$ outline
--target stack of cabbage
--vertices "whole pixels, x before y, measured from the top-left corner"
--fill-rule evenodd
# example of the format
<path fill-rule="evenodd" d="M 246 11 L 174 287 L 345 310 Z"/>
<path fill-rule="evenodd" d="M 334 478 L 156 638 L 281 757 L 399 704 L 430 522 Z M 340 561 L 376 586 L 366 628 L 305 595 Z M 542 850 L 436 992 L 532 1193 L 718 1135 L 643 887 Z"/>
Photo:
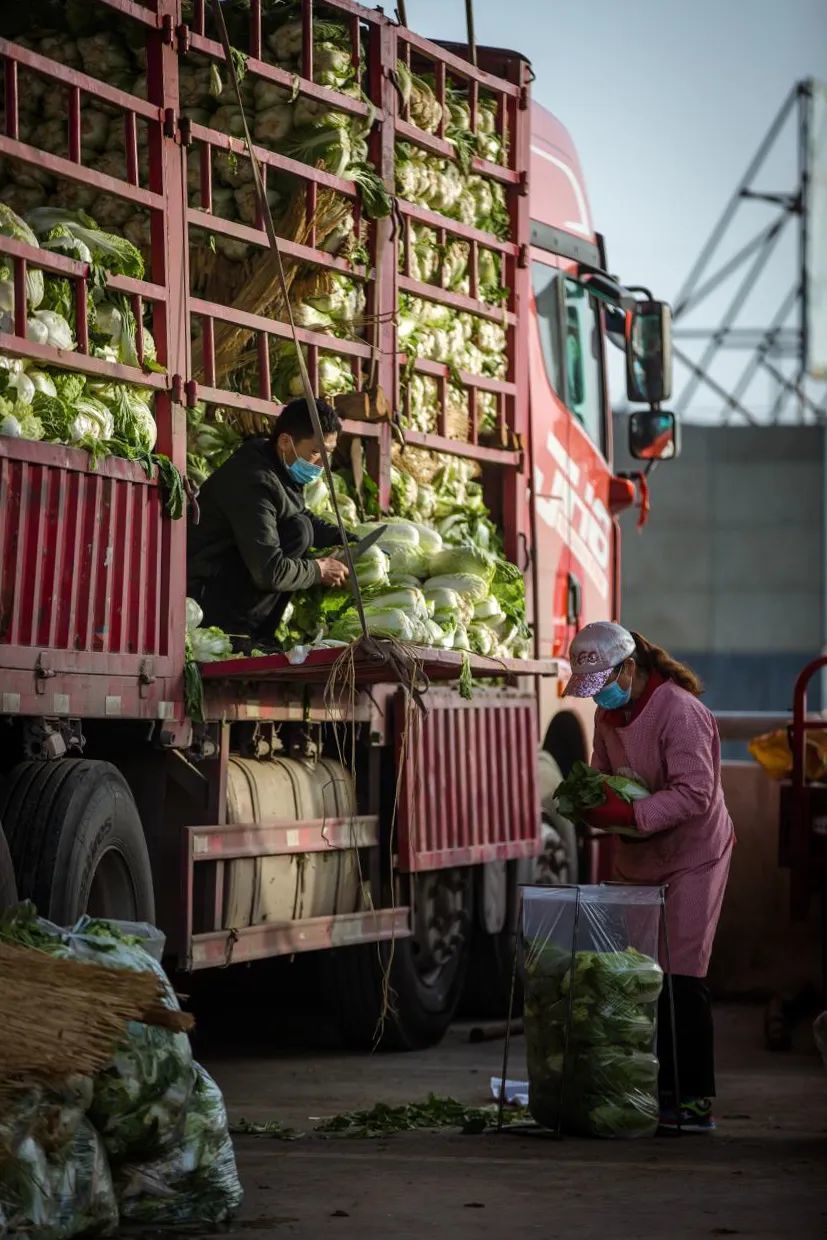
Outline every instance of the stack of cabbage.
<path fill-rule="evenodd" d="M 467 439 L 470 421 L 469 395 L 459 381 L 459 371 L 501 380 L 507 375 L 507 342 L 505 326 L 496 321 L 404 294 L 400 299 L 397 348 L 409 357 L 406 372 L 406 424 L 412 429 L 433 434 L 437 429 L 440 400 L 437 380 L 413 370 L 412 359 L 419 358 L 447 364 L 452 372 L 445 399 L 448 435 Z M 396 143 L 396 188 L 400 198 L 503 239 L 509 237 L 510 223 L 502 184 L 469 171 L 472 154 L 497 163 L 505 163 L 506 147 L 497 130 L 496 101 L 482 93 L 478 105 L 476 135 L 472 134 L 470 106 L 466 96 L 449 87 L 446 98 L 445 137 L 455 147 L 455 160 L 439 158 L 407 142 Z M 418 281 L 467 295 L 471 293 L 470 246 L 464 239 L 450 237 L 441 245 L 435 230 L 420 224 L 411 224 L 409 245 L 400 240 L 399 268 Z M 400 63 L 398 70 L 410 122 L 427 132 L 436 133 L 444 117 L 430 78 L 414 76 Z M 507 300 L 500 254 L 480 247 L 477 259 L 477 297 L 494 307 Z M 494 393 L 476 393 L 477 429 L 485 435 L 497 429 L 499 403 Z"/>
<path fill-rule="evenodd" d="M 530 652 L 530 635 L 526 623 L 524 579 L 517 568 L 502 558 L 500 541 L 483 501 L 480 484 L 472 479 L 473 466 L 457 458 L 448 458 L 429 484 L 418 483 L 415 478 L 394 466 L 393 497 L 396 515 L 363 524 L 344 477 L 337 478 L 338 501 L 343 520 L 361 537 L 381 523 L 389 527 L 377 543 L 357 561 L 356 571 L 363 596 L 368 627 L 372 634 L 437 648 L 471 652 L 494 657 L 527 657 Z M 362 631 L 350 591 L 316 589 L 297 595 L 282 624 L 278 637 L 285 645 L 354 640 Z M 333 512 L 324 482 L 306 489 L 306 500 L 311 510 L 330 519 Z"/>
<path fill-rule="evenodd" d="M 150 404 L 151 391 L 138 386 L 116 382 L 96 381 L 78 372 L 42 366 L 19 359 L 0 357 L 0 434 L 78 445 L 98 455 L 110 452 L 130 456 L 146 456 L 155 447 L 156 427 Z M 140 253 L 126 240 L 100 231 L 93 220 L 82 213 L 35 207 L 24 221 L 0 201 L 0 234 L 89 263 L 98 276 L 88 299 L 90 352 L 95 357 L 139 368 L 137 326 L 129 299 L 102 288 L 106 272 L 142 278 L 144 269 Z M 27 335 L 30 340 L 64 350 L 76 348 L 74 299 L 70 281 L 46 276 L 32 266 L 27 271 Z M 13 274 L 8 263 L 0 266 L 0 330 L 12 332 L 15 301 Z M 157 369 L 154 339 L 142 326 L 143 366 Z"/>
<path fill-rule="evenodd" d="M 223 1101 L 217 1086 L 193 1059 L 188 1036 L 133 1021 L 110 1067 L 92 1079 L 78 1078 L 64 1098 L 48 1097 L 41 1090 L 23 1098 L 0 1121 L 0 1235 L 13 1235 L 70 1236 L 84 1234 L 115 1235 L 119 1220 L 152 1226 L 213 1225 L 222 1222 L 240 1205 L 241 1194 Z M 84 919 L 69 933 L 34 918 L 31 907 L 23 906 L 0 927 L 3 938 L 54 953 L 126 969 L 151 970 L 164 980 L 167 1006 L 177 1010 L 178 1002 L 156 958 L 163 946 L 163 936 L 152 928 Z"/>
<path fill-rule="evenodd" d="M 240 445 L 242 437 L 228 422 L 225 414 L 219 409 L 208 410 L 206 405 L 199 403 L 195 408 L 187 411 L 187 477 L 195 486 L 200 487 L 208 476 L 226 461 Z"/>
<path fill-rule="evenodd" d="M 575 954 L 573 972 L 571 952 L 545 941 L 526 944 L 525 1016 L 529 1082 L 529 1108 L 537 1123 L 577 1135 L 605 1137 L 654 1136 L 658 1122 L 658 1062 L 654 1053 L 656 1008 L 664 977 L 656 961 L 630 947 L 622 951 L 580 951 Z"/>
<path fill-rule="evenodd" d="M 358 182 L 362 188 L 367 213 L 388 214 L 390 201 L 368 163 L 367 137 L 374 116 L 350 117 L 269 82 L 246 78 L 244 56 L 236 57 L 246 115 L 257 144 Z M 55 0 L 45 19 L 40 9 L 37 27 L 14 41 L 45 56 L 146 99 L 147 92 L 146 57 L 141 29 L 100 6 Z M 143 251 L 149 248 L 148 213 L 86 186 L 66 186 L 43 169 L 9 165 L 14 207 L 22 213 L 47 202 L 86 209 L 105 227 L 121 231 Z M 193 52 L 179 64 L 180 96 L 188 118 L 238 138 L 244 136 L 241 119 L 225 69 Z M 57 154 L 66 155 L 68 106 L 66 96 L 53 82 L 25 71 L 20 97 L 20 139 Z M 350 32 L 347 23 L 317 11 L 314 23 L 314 81 L 355 99 L 362 98 L 362 85 L 352 61 Z M 84 99 L 82 114 L 84 165 L 123 180 L 126 174 L 123 113 L 104 102 Z M 216 152 L 212 210 L 221 217 L 253 225 L 258 217 L 249 161 Z M 301 4 L 288 0 L 265 16 L 263 58 L 294 75 L 300 72 L 302 44 Z M 238 0 L 223 5 L 232 43 L 246 47 L 249 27 L 249 1 Z M 216 236 L 214 247 L 228 258 L 241 260 L 254 251 L 245 242 Z M 199 151 L 194 146 L 189 175 L 191 206 L 200 205 Z M 285 205 L 292 188 L 285 178 L 267 187 L 276 213 Z M 140 184 L 148 179 L 148 143 L 138 140 Z M 338 234 L 340 246 L 355 236 L 353 217 Z M 192 3 L 183 5 L 191 21 Z M 43 30 L 51 18 L 53 29 Z"/>

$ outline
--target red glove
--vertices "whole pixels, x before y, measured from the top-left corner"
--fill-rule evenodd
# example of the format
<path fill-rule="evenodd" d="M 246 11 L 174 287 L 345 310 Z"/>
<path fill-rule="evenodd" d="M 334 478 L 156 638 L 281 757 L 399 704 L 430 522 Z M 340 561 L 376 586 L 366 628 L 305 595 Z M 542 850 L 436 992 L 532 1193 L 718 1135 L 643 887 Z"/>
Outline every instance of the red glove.
<path fill-rule="evenodd" d="M 632 803 L 626 801 L 617 794 L 611 787 L 606 786 L 606 801 L 590 810 L 584 815 L 588 825 L 596 829 L 604 830 L 614 827 L 628 827 L 635 828 L 636 822 Z"/>

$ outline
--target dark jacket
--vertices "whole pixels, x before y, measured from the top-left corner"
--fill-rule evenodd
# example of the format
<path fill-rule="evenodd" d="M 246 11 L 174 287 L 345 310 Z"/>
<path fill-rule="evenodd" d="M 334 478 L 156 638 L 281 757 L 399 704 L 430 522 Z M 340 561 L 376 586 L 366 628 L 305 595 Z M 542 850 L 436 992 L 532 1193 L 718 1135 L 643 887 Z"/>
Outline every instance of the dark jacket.
<path fill-rule="evenodd" d="M 302 487 L 295 483 L 277 457 L 269 439 L 255 438 L 247 441 L 206 480 L 199 494 L 200 522 L 196 525 L 189 521 L 186 589 L 204 610 L 204 625 L 217 625 L 227 633 L 271 642 L 292 591 L 307 589 L 321 581 L 317 562 L 306 557 L 310 547 L 327 548 L 341 543 L 337 527 L 310 514 L 305 508 Z"/>

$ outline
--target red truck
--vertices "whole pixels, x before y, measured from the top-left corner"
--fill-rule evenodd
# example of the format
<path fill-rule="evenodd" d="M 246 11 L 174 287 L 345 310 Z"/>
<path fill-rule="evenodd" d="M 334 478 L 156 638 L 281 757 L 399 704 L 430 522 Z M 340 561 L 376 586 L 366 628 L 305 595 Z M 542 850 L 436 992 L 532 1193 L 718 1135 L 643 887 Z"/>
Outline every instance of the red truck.
<path fill-rule="evenodd" d="M 408 445 L 476 461 L 509 559 L 524 571 L 535 649 L 531 660 L 469 659 L 475 685 L 470 701 L 457 691 L 463 657 L 448 650 L 418 652 L 419 686 L 402 685 L 387 658 L 358 655 L 352 695 L 330 692 L 335 650 L 314 651 L 300 664 L 280 655 L 204 665 L 204 722 L 187 718 L 184 687 L 186 522 L 166 515 L 160 485 L 131 460 L 92 458 L 78 447 L 0 437 L 0 898 L 32 898 L 43 915 L 65 925 L 84 912 L 159 923 L 177 968 L 199 970 L 310 951 L 328 951 L 329 991 L 348 1041 L 370 1045 L 390 987 L 395 994 L 384 1040 L 401 1048 L 424 1046 L 442 1036 L 471 977 L 493 999 L 506 988 L 520 880 L 570 881 L 584 864 L 594 873 L 595 847 L 554 814 L 549 797 L 562 772 L 588 753 L 589 715 L 560 696 L 568 641 L 582 622 L 619 613 L 619 531 L 615 514 L 635 501 L 635 481 L 614 476 L 605 354 L 609 335 L 627 351 L 630 397 L 649 405 L 630 420 L 633 454 L 649 460 L 675 453 L 675 419 L 659 410 L 669 393 L 669 308 L 609 277 L 602 240 L 593 230 L 580 163 L 566 129 L 530 99 L 531 67 L 518 53 L 438 45 L 349 0 L 301 3 L 297 74 L 268 55 L 268 4 L 250 0 L 242 52 L 246 85 L 280 87 L 297 100 L 367 119 L 370 159 L 390 191 L 400 141 L 443 161 L 456 157 L 444 123 L 446 93 L 463 94 L 474 130 L 483 98 L 493 102 L 502 159 L 468 156 L 467 171 L 503 189 L 508 235 L 499 236 L 396 195 L 392 216 L 369 223 L 366 254 L 342 259 L 317 246 L 314 231 L 282 241 L 285 257 L 362 279 L 371 329 L 363 339 L 338 339 L 301 326 L 312 378 L 332 348 L 350 366 L 356 391 L 386 393 L 390 410 L 401 410 L 412 373 L 433 377 L 443 400 L 435 428 L 403 430 Z M 245 158 L 244 140 L 187 114 L 184 74 L 193 62 L 222 67 L 224 54 L 204 0 L 97 0 L 89 7 L 120 23 L 145 63 L 145 97 L 71 62 L 19 35 L 26 14 L 3 18 L 18 29 L 0 40 L 5 95 L 0 194 L 10 167 L 104 194 L 147 217 L 150 258 L 145 280 L 115 274 L 107 282 L 153 325 L 159 369 L 94 357 L 81 325 L 72 351 L 26 338 L 26 276 L 36 269 L 69 280 L 80 326 L 92 273 L 90 264 L 0 235 L 0 259 L 12 272 L 16 305 L 0 336 L 4 357 L 153 389 L 159 449 L 185 470 L 187 415 L 196 405 L 271 417 L 274 413 L 267 349 L 291 335 L 286 322 L 212 299 L 191 278 L 195 237 L 267 251 L 260 209 L 252 223 L 222 218 L 213 209 L 213 163 Z M 397 308 L 406 295 L 499 323 L 506 339 L 505 377 L 491 378 L 406 353 L 398 338 Z M 482 250 L 497 255 L 508 296 L 503 306 L 484 303 L 475 282 L 459 293 L 416 280 L 404 252 L 414 224 L 467 244 L 473 273 Z M 330 189 L 350 200 L 357 228 L 365 218 L 355 181 L 256 143 L 261 168 L 306 187 L 309 219 L 316 194 Z M 231 390 L 215 366 L 215 333 L 228 325 L 248 331 L 261 358 L 256 393 Z M 64 98 L 65 150 L 21 138 L 20 112 L 32 81 Z M 87 165 L 85 114 L 91 106 L 117 115 L 125 136 L 126 172 L 121 178 Z M 333 19 L 350 32 L 352 62 L 365 92 L 338 93 L 319 72 L 319 33 Z M 389 506 L 393 420 L 346 420 L 345 433 L 362 441 L 383 510 Z M 413 122 L 399 82 L 399 64 L 430 80 L 444 119 L 427 131 Z M 452 433 L 444 403 L 449 381 L 467 393 L 471 412 L 464 435 Z M 483 433 L 472 410 L 483 392 L 496 407 L 495 431 Z"/>

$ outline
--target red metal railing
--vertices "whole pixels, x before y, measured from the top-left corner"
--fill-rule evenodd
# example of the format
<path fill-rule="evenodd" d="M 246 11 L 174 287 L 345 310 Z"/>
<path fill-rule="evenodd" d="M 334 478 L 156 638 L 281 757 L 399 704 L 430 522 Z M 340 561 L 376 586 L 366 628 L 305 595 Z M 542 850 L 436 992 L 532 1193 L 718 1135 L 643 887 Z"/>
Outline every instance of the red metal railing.
<path fill-rule="evenodd" d="M 478 392 L 494 393 L 498 398 L 497 440 L 512 451 L 492 453 L 491 445 L 483 458 L 516 465 L 513 436 L 516 422 L 514 404 L 517 393 L 514 352 L 516 290 L 515 267 L 520 255 L 513 204 L 509 204 L 512 223 L 511 239 L 505 240 L 406 201 L 398 202 L 403 225 L 403 270 L 397 277 L 397 290 L 502 324 L 507 329 L 509 372 L 506 382 L 468 373 L 453 374 L 450 366 L 418 358 L 413 364 L 414 371 L 437 379 L 440 405 L 434 448 L 448 451 L 446 416 L 448 381 L 459 378 L 468 396 L 468 445 L 472 448 L 479 446 Z M 496 101 L 499 134 L 509 163 L 505 166 L 472 155 L 468 170 L 505 186 L 512 198 L 522 184 L 522 173 L 514 164 L 520 149 L 516 142 L 519 125 L 520 86 L 494 77 L 406 30 L 398 32 L 396 59 L 433 77 L 440 118 L 436 135 L 412 124 L 400 99 L 402 114 L 395 117 L 395 136 L 441 159 L 456 160 L 456 148 L 445 138 L 449 81 L 463 90 L 468 100 L 472 133 L 477 134 L 480 87 Z M 468 242 L 469 295 L 465 296 L 442 289 L 438 284 L 423 283 L 410 278 L 411 224 L 423 224 L 435 233 L 438 245 L 444 248 L 447 237 Z M 503 285 L 510 291 L 507 310 L 487 304 L 479 298 L 478 264 L 481 247 L 498 255 L 503 266 Z M 428 447 L 429 436 L 409 431 L 408 440 Z M 399 359 L 396 391 L 399 400 L 399 374 L 409 361 L 404 356 Z M 403 400 L 410 421 L 409 395 Z M 463 445 L 462 455 L 478 456 Z"/>
<path fill-rule="evenodd" d="M 317 383 L 319 356 L 328 351 L 350 359 L 357 390 L 377 382 L 390 394 L 400 412 L 406 404 L 398 382 L 408 359 L 397 351 L 395 317 L 400 293 L 427 299 L 502 325 L 507 335 L 508 372 L 505 380 L 457 371 L 445 363 L 416 358 L 411 369 L 436 381 L 441 396 L 439 417 L 433 433 L 406 430 L 406 442 L 440 452 L 448 451 L 491 464 L 520 467 L 525 429 L 524 396 L 521 389 L 517 312 L 521 296 L 522 233 L 526 226 L 519 207 L 526 190 L 528 115 L 526 109 L 527 67 L 515 60 L 512 82 L 475 68 L 459 57 L 386 21 L 379 11 L 368 11 L 345 0 L 332 0 L 322 5 L 303 0 L 302 74 L 297 78 L 266 60 L 260 3 L 251 5 L 245 78 L 270 82 L 352 116 L 367 117 L 369 105 L 313 81 L 312 28 L 318 8 L 349 23 L 354 64 L 364 68 L 364 86 L 377 118 L 369 138 L 373 163 L 389 188 L 393 188 L 396 139 L 412 142 L 440 158 L 455 158 L 455 148 L 444 136 L 444 118 L 438 134 L 427 134 L 399 113 L 403 103 L 393 83 L 398 59 L 424 58 L 434 65 L 438 96 L 444 105 L 446 84 L 466 83 L 474 123 L 480 89 L 496 100 L 498 126 L 509 155 L 502 165 L 474 156 L 469 169 L 502 185 L 507 193 L 513 235 L 506 240 L 400 200 L 395 222 L 373 222 L 369 229 L 369 268 L 329 255 L 311 244 L 282 241 L 284 256 L 366 280 L 367 302 L 365 340 L 334 339 L 322 332 L 300 330 L 298 336 L 307 347 L 311 381 Z M 288 338 L 288 325 L 198 296 L 190 298 L 190 312 L 200 320 L 202 364 L 199 380 L 188 383 L 187 398 L 266 415 L 274 415 L 267 362 L 272 338 Z M 186 127 L 185 142 L 199 144 L 200 206 L 187 209 L 188 227 L 265 248 L 264 229 L 224 219 L 212 213 L 212 151 L 220 150 L 244 159 L 244 142 L 199 124 Z M 414 222 L 433 228 L 439 245 L 450 237 L 469 244 L 469 296 L 414 280 L 410 273 L 410 228 Z M 250 331 L 259 360 L 254 391 L 235 391 L 215 369 L 215 322 L 228 323 Z M 350 198 L 358 212 L 359 196 L 354 183 L 257 145 L 256 152 L 265 172 L 287 172 L 306 187 L 307 216 L 312 218 L 319 189 L 326 188 Z M 497 308 L 479 297 L 478 255 L 483 248 L 500 256 L 510 304 Z M 209 32 L 209 4 L 197 4 L 185 41 L 186 50 L 219 65 L 224 59 L 221 43 Z M 390 436 L 386 427 L 347 426 L 378 441 L 379 453 L 369 461 L 378 478 L 382 503 L 389 502 Z M 452 435 L 445 412 L 450 381 L 460 381 L 468 398 L 468 438 Z M 489 443 L 479 433 L 478 392 L 497 397 L 497 428 Z M 397 270 L 401 226 L 403 270 Z"/>
<path fill-rule="evenodd" d="M 203 380 L 187 384 L 187 402 L 194 405 L 198 400 L 270 416 L 277 412 L 271 400 L 269 365 L 270 337 L 291 339 L 289 325 L 201 298 L 190 298 L 190 313 L 200 317 Z M 362 69 L 362 45 L 367 35 L 366 69 L 368 90 L 380 95 L 371 104 L 313 82 L 313 30 L 315 10 L 313 0 L 305 0 L 302 7 L 303 27 L 302 72 L 300 79 L 262 58 L 263 40 L 261 3 L 252 3 L 247 45 L 239 49 L 247 54 L 245 78 L 264 81 L 324 104 L 338 112 L 368 120 L 375 104 L 381 117 L 381 36 L 384 20 L 380 14 L 340 0 L 331 0 L 322 7 L 346 18 L 350 31 L 352 55 L 357 71 Z M 371 229 L 369 267 L 330 255 L 316 245 L 315 215 L 319 188 L 334 191 L 351 201 L 357 233 L 362 221 L 361 200 L 356 183 L 276 152 L 258 143 L 253 147 L 267 185 L 267 172 L 287 173 L 305 188 L 305 210 L 309 228 L 308 244 L 285 238 L 279 245 L 284 257 L 346 274 L 354 279 L 367 281 L 367 324 L 378 324 L 383 315 L 375 303 L 378 229 Z M 245 159 L 244 141 L 200 124 L 185 127 L 185 142 L 199 142 L 199 183 L 201 207 L 187 209 L 188 226 L 266 249 L 269 244 L 260 218 L 256 228 L 212 214 L 212 152 L 217 149 Z M 215 319 L 252 331 L 259 360 L 256 393 L 235 392 L 217 382 L 214 343 Z M 301 330 L 298 337 L 307 347 L 308 371 L 313 385 L 318 387 L 320 353 L 330 352 L 350 358 L 357 389 L 367 385 L 369 372 L 375 371 L 381 342 L 332 338 L 324 332 Z M 209 11 L 205 3 L 197 3 L 185 43 L 187 54 L 195 53 L 216 64 L 224 63 L 222 43 L 208 35 Z"/>
<path fill-rule="evenodd" d="M 424 716 L 410 706 L 401 692 L 397 702 L 396 727 L 397 754 L 404 752 L 397 832 L 397 866 L 404 873 L 531 856 L 537 853 L 540 812 L 537 778 L 537 715 L 534 695 L 518 694 L 467 702 L 455 694 L 432 689 L 428 695 L 428 713 Z"/>
<path fill-rule="evenodd" d="M 177 405 L 203 401 L 236 410 L 273 415 L 270 348 L 290 335 L 288 324 L 192 293 L 190 286 L 190 241 L 205 233 L 264 249 L 267 242 L 260 215 L 251 226 L 213 212 L 213 164 L 216 153 L 246 158 L 242 141 L 183 116 L 178 63 L 196 55 L 208 64 L 223 61 L 222 49 L 209 25 L 209 6 L 196 1 L 190 28 L 181 25 L 178 0 L 154 0 L 145 6 L 126 0 L 97 0 L 144 30 L 146 38 L 146 100 L 6 40 L 0 40 L 0 63 L 4 69 L 5 133 L 0 135 L 0 156 L 46 172 L 63 182 L 110 196 L 148 214 L 152 254 L 146 280 L 110 277 L 109 288 L 130 298 L 138 323 L 148 302 L 163 374 L 110 364 L 90 355 L 85 316 L 89 270 L 84 264 L 0 237 L 0 252 L 11 262 L 17 292 L 14 330 L 0 336 L 0 351 L 153 389 L 159 446 L 183 470 L 186 458 L 185 417 Z M 407 432 L 410 443 L 507 467 L 501 489 L 507 554 L 516 559 L 521 520 L 520 481 L 527 467 L 523 447 L 527 420 L 524 343 L 516 325 L 526 299 L 523 240 L 527 233 L 526 169 L 528 165 L 527 66 L 514 57 L 507 78 L 495 76 L 348 0 L 303 0 L 302 74 L 298 79 L 268 60 L 261 2 L 251 0 L 246 73 L 356 117 L 377 116 L 368 138 L 372 163 L 392 191 L 396 140 L 411 142 L 442 158 L 453 152 L 444 131 L 427 135 L 405 117 L 393 77 L 398 59 L 432 64 L 441 101 L 448 85 L 465 84 L 473 117 L 482 90 L 497 100 L 497 126 L 507 142 L 508 161 L 501 165 L 473 156 L 470 169 L 505 186 L 512 232 L 507 241 L 403 201 L 396 219 L 370 222 L 367 264 L 354 263 L 321 250 L 312 224 L 320 190 L 331 190 L 351 201 L 357 228 L 362 214 L 356 183 L 256 145 L 265 174 L 287 174 L 304 187 L 309 230 L 303 240 L 283 240 L 284 256 L 364 281 L 367 301 L 363 335 L 350 340 L 300 328 L 313 382 L 317 382 L 320 357 L 330 352 L 348 358 L 357 390 L 379 383 L 399 405 L 399 378 L 406 359 L 398 354 L 394 313 L 404 292 L 503 324 L 507 337 L 506 379 L 454 372 L 446 364 L 417 359 L 414 370 L 436 380 L 444 398 L 450 380 L 458 380 L 468 395 L 468 442 L 450 436 L 443 407 L 435 433 Z M 72 449 L 0 440 L 4 546 L 20 560 L 2 578 L 0 666 L 16 669 L 25 700 L 31 687 L 19 679 L 41 659 L 43 647 L 62 652 L 55 675 L 80 665 L 89 673 L 113 674 L 115 655 L 124 715 L 152 713 L 158 698 L 180 700 L 185 567 L 185 523 L 170 524 L 161 511 L 156 487 L 130 462 L 106 462 L 90 482 L 87 454 Z M 24 289 L 28 266 L 71 280 L 77 314 L 77 348 L 64 353 L 27 340 Z M 440 242 L 453 238 L 469 243 L 469 295 L 414 281 L 406 259 L 399 271 L 399 222 L 404 249 L 413 222 L 433 226 Z M 349 27 L 353 63 L 361 72 L 368 103 L 314 82 L 312 27 L 319 10 L 340 15 Z M 20 139 L 20 98 L 32 73 L 67 94 L 66 152 L 43 151 Z M 124 177 L 89 167 L 83 142 L 85 110 L 96 101 L 123 114 Z M 232 390 L 216 367 L 215 340 L 218 323 L 249 331 L 254 357 L 252 392 Z M 355 422 L 347 427 L 369 440 L 368 466 L 379 482 L 381 505 L 389 504 L 391 427 Z M 478 257 L 483 248 L 501 256 L 510 299 L 504 308 L 491 307 L 479 298 Z M 492 442 L 484 442 L 478 427 L 477 393 L 495 394 L 498 428 Z M 91 605 L 74 582 L 67 601 L 65 567 L 76 560 L 95 594 L 91 624 L 78 614 Z M 198 147 L 198 205 L 189 206 L 187 163 Z M 149 688 L 139 689 L 139 670 L 146 654 L 160 660 Z M 201 367 L 196 376 L 192 341 L 200 334 Z M 33 565 L 40 545 L 47 549 L 41 567 Z M 95 525 L 95 535 L 85 544 L 81 532 Z"/>
<path fill-rule="evenodd" d="M 163 717 L 182 714 L 180 683 L 183 658 L 185 527 L 165 516 L 160 489 L 137 464 L 113 458 L 91 466 L 87 453 L 70 447 L 2 438 L 0 442 L 0 659 L 6 711 Z M 140 327 L 135 338 L 139 367 L 114 364 L 90 354 L 87 320 L 89 265 L 3 237 L 0 250 L 14 271 L 15 309 L 11 332 L 0 333 L 0 352 L 83 373 L 94 380 L 120 381 L 152 389 L 159 448 L 184 469 L 186 450 L 184 425 L 172 410 L 186 372 L 188 344 L 183 335 L 182 291 L 174 277 L 180 261 L 176 245 L 183 222 L 183 178 L 180 153 L 170 135 L 177 94 L 177 59 L 169 39 L 177 9 L 176 0 L 159 0 L 148 8 L 125 0 L 98 0 L 146 33 L 146 100 L 3 38 L 0 43 L 4 85 L 4 133 L 0 135 L 0 157 L 148 212 L 151 254 L 148 278 L 109 277 L 107 288 L 128 297 L 138 326 L 144 322 L 144 302 L 152 306 L 152 329 L 162 373 L 143 369 L 144 344 Z M 69 281 L 73 288 L 77 348 L 63 351 L 27 339 L 26 273 L 30 267 Z M 35 80 L 67 95 L 66 150 L 49 152 L 21 139 L 21 100 Z M 86 109 L 102 103 L 123 115 L 123 178 L 88 165 L 83 138 Z"/>
<path fill-rule="evenodd" d="M 782 788 L 781 805 L 780 863 L 790 868 L 790 906 L 793 917 L 802 917 L 806 915 L 812 893 L 827 874 L 827 785 L 807 781 L 806 766 L 806 746 L 808 732 L 827 730 L 827 718 L 808 718 L 808 689 L 814 676 L 827 666 L 827 655 L 810 662 L 798 676 L 794 689 L 793 718 L 789 731 L 793 762 L 791 781 Z"/>

